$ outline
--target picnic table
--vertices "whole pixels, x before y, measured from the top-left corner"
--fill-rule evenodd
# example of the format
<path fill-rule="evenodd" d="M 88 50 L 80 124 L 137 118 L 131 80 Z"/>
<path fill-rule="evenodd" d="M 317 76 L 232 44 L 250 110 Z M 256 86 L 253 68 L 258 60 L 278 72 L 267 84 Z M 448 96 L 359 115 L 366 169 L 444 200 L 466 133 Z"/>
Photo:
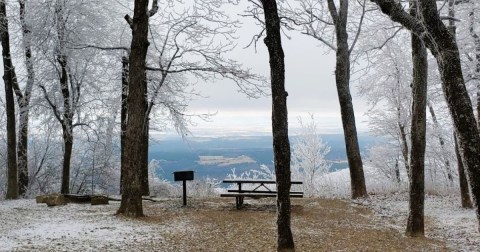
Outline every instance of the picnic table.
<path fill-rule="evenodd" d="M 268 197 L 277 197 L 277 191 L 270 188 L 266 185 L 276 184 L 276 180 L 256 179 L 225 179 L 222 183 L 228 183 L 237 184 L 237 189 L 230 189 L 226 191 L 229 193 L 220 194 L 221 197 L 236 197 L 236 205 L 237 209 L 241 208 L 245 197 L 257 198 Z M 303 197 L 303 191 L 290 191 L 290 197 Z M 242 185 L 252 185 L 256 186 L 252 189 L 246 189 L 242 188 Z M 291 181 L 291 185 L 300 185 L 304 183 L 301 181 Z"/>

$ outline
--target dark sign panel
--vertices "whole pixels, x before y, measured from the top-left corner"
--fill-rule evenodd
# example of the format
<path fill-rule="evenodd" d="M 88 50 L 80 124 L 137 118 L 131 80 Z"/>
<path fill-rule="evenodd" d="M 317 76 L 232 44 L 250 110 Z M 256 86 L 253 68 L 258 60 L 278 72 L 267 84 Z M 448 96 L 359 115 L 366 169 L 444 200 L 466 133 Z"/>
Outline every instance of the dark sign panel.
<path fill-rule="evenodd" d="M 174 181 L 178 181 L 193 180 L 194 178 L 194 172 L 192 171 L 178 171 L 174 172 Z"/>

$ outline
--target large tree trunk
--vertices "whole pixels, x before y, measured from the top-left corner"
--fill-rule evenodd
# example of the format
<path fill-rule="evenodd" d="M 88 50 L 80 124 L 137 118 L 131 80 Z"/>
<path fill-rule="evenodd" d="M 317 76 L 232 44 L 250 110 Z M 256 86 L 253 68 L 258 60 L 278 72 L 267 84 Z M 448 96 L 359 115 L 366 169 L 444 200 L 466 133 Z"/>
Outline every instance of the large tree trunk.
<path fill-rule="evenodd" d="M 141 177 L 142 183 L 142 195 L 147 197 L 150 193 L 149 192 L 149 182 L 148 178 L 149 174 L 148 167 L 149 133 L 149 123 L 148 100 L 148 92 L 147 77 L 145 72 L 144 84 L 143 82 L 144 88 L 144 96 L 143 94 L 144 99 L 145 109 L 144 113 L 145 117 L 145 130 L 144 130 L 142 138 L 144 142 L 143 144 L 142 157 L 142 172 L 141 170 L 142 179 Z"/>
<path fill-rule="evenodd" d="M 17 199 L 19 194 L 18 190 L 17 163 L 16 146 L 17 146 L 15 118 L 15 104 L 13 92 L 13 87 L 16 81 L 16 77 L 11 58 L 9 40 L 8 21 L 6 11 L 6 0 L 0 0 L 0 30 L 2 50 L 2 54 L 4 70 L 4 74 L 3 78 L 5 86 L 7 129 L 7 186 L 6 199 Z"/>
<path fill-rule="evenodd" d="M 131 25 L 132 31 L 132 37 L 129 67 L 127 109 L 127 126 L 125 138 L 125 143 L 124 158 L 125 164 L 122 168 L 123 177 L 122 184 L 122 201 L 117 213 L 127 216 L 136 217 L 143 216 L 142 195 L 142 165 L 144 146 L 145 142 L 143 137 L 146 131 L 145 100 L 145 84 L 146 57 L 148 46 L 148 0 L 135 0 L 134 15 Z"/>
<path fill-rule="evenodd" d="M 19 0 L 20 9 L 19 7 L 20 20 L 22 28 L 23 42 L 25 62 L 27 73 L 27 79 L 24 94 L 19 90 L 16 91 L 20 111 L 19 120 L 19 132 L 18 149 L 17 153 L 18 157 L 19 183 L 19 195 L 25 195 L 29 187 L 28 151 L 28 136 L 29 116 L 31 92 L 32 92 L 35 76 L 32 56 L 31 43 L 31 32 L 26 22 L 25 15 L 25 0 Z"/>
<path fill-rule="evenodd" d="M 464 164 L 467 169 L 467 174 L 470 179 L 473 198 L 477 207 L 476 211 L 478 220 L 480 223 L 480 165 L 479 161 L 480 147 L 480 138 L 470 99 L 466 89 L 461 66 L 459 53 L 455 38 L 447 29 L 440 19 L 437 11 L 435 2 L 428 1 L 419 3 L 419 5 L 428 30 L 432 35 L 433 39 L 438 45 L 432 46 L 432 51 L 437 60 L 442 80 L 442 87 L 450 110 L 452 115 L 455 127 L 458 133 L 458 140 Z"/>
<path fill-rule="evenodd" d="M 63 136 L 64 151 L 63 156 L 62 175 L 61 194 L 70 194 L 70 162 L 72 153 L 73 141 L 73 130 L 72 123 L 73 115 L 71 109 L 70 93 L 68 85 L 67 61 L 67 57 L 64 55 L 59 55 L 58 61 L 61 67 L 61 75 L 60 80 L 61 88 L 63 99 L 64 106 L 63 107 L 63 118 L 61 122 L 62 126 Z"/>
<path fill-rule="evenodd" d="M 472 205 L 469 189 L 468 182 L 465 173 L 464 167 L 458 145 L 457 141 L 457 137 L 455 133 L 454 134 L 455 152 L 456 154 L 458 167 L 459 179 L 459 183 L 461 195 L 461 204 L 463 208 L 473 208 L 473 203 Z"/>
<path fill-rule="evenodd" d="M 125 163 L 125 137 L 127 126 L 127 108 L 128 86 L 128 79 L 129 61 L 129 57 L 122 57 L 122 83 L 121 106 L 121 131 L 120 135 L 121 147 L 121 163 L 120 186 L 120 193 L 123 194 L 123 182 L 124 174 L 123 174 Z"/>
<path fill-rule="evenodd" d="M 427 26 L 436 39 L 435 40 L 439 45 L 438 50 L 435 54 L 442 80 L 442 87 L 452 115 L 455 127 L 458 133 L 458 139 L 461 152 L 463 157 L 462 159 L 467 169 L 467 174 L 470 179 L 473 197 L 476 205 L 477 218 L 480 222 L 480 205 L 478 201 L 480 200 L 480 165 L 479 161 L 480 147 L 480 138 L 470 99 L 464 82 L 459 53 L 454 37 L 449 34 L 439 18 L 436 10 L 431 11 L 427 9 L 434 6 L 421 3 L 422 12 L 424 17 L 427 21 Z"/>
<path fill-rule="evenodd" d="M 371 0 L 380 6 L 381 11 L 390 16 L 394 21 L 399 22 L 404 26 L 419 35 L 429 34 L 422 37 L 425 44 L 431 51 L 437 61 L 442 82 L 442 87 L 453 121 L 458 137 L 458 143 L 460 147 L 463 163 L 466 169 L 471 185 L 472 194 L 476 209 L 477 219 L 480 223 L 480 164 L 479 160 L 480 148 L 480 138 L 470 98 L 466 88 L 461 67 L 460 57 L 457 44 L 455 40 L 441 20 L 437 8 L 435 0 L 426 0 L 418 2 L 421 15 L 421 22 L 406 13 L 401 5 L 393 0 Z"/>
<path fill-rule="evenodd" d="M 350 55 L 348 43 L 347 23 L 348 11 L 348 0 L 340 0 L 340 9 L 338 13 L 333 0 L 329 0 L 328 3 L 329 10 L 335 25 L 337 46 L 336 55 L 336 68 L 335 70 L 336 84 L 341 110 L 342 121 L 351 180 L 351 195 L 353 199 L 368 196 L 366 188 L 362 161 L 359 148 L 356 127 L 354 111 L 349 87 L 350 81 Z"/>
<path fill-rule="evenodd" d="M 64 145 L 63 162 L 62 176 L 61 193 L 64 194 L 69 194 L 70 192 L 70 167 L 73 144 L 73 137 L 70 133 L 69 135 L 69 130 L 65 129 L 63 129 L 63 141 Z"/>
<path fill-rule="evenodd" d="M 266 37 L 264 41 L 268 49 L 271 74 L 272 104 L 272 127 L 273 137 L 274 159 L 278 193 L 277 200 L 277 251 L 294 251 L 294 242 L 291 227 L 291 206 L 289 193 L 291 185 L 290 162 L 291 155 L 288 134 L 288 119 L 286 98 L 288 94 L 285 90 L 285 71 L 284 54 L 281 42 L 280 25 L 280 20 L 278 15 L 277 4 L 276 0 L 262 0 L 265 18 Z"/>
<path fill-rule="evenodd" d="M 420 236 L 424 236 L 424 174 L 425 158 L 426 136 L 426 116 L 427 86 L 428 68 L 427 51 L 422 41 L 419 37 L 412 33 L 411 43 L 412 47 L 413 76 L 412 87 L 412 102 L 411 144 L 410 165 L 411 170 L 410 187 L 409 214 L 407 224 L 406 235 L 414 237 Z M 412 16 L 417 16 L 416 6 L 416 2 L 410 2 L 410 12 Z"/>
<path fill-rule="evenodd" d="M 18 185 L 19 189 L 19 195 L 24 196 L 28 189 L 29 184 L 28 169 L 28 136 L 29 108 L 29 104 L 20 105 L 19 126 L 18 147 L 17 151 L 18 161 L 18 172 L 19 180 Z"/>
<path fill-rule="evenodd" d="M 59 48 L 57 51 L 57 61 L 60 67 L 60 85 L 63 101 L 63 107 L 62 118 L 58 118 L 62 126 L 63 139 L 64 149 L 61 191 L 62 194 L 70 194 L 70 162 L 72 153 L 73 139 L 73 118 L 72 99 L 69 88 L 68 59 L 66 52 L 66 29 L 65 4 L 64 0 L 57 0 L 55 7 L 57 36 Z"/>

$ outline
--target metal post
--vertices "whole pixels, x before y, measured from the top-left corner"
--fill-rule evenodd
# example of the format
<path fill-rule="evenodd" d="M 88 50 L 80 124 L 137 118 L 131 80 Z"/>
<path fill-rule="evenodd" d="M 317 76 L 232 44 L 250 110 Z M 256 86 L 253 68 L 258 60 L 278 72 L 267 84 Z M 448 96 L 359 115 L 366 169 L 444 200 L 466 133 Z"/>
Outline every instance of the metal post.
<path fill-rule="evenodd" d="M 187 205 L 187 201 L 186 186 L 186 180 L 183 180 L 183 205 L 185 206 Z"/>

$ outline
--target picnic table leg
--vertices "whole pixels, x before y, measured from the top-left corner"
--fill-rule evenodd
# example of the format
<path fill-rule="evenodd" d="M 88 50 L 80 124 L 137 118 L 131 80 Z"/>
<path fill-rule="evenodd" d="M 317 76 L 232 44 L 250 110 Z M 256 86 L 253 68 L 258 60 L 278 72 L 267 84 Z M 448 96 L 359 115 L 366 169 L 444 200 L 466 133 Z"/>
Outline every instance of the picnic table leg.
<path fill-rule="evenodd" d="M 239 209 L 243 206 L 243 202 L 244 196 L 237 196 L 236 199 L 236 208 Z"/>
<path fill-rule="evenodd" d="M 243 206 L 243 198 L 242 196 L 238 196 L 237 199 L 237 209 L 240 209 L 241 206 Z M 240 194 L 242 191 L 241 185 L 243 184 L 240 183 L 236 183 L 238 184 L 238 189 Z"/>

